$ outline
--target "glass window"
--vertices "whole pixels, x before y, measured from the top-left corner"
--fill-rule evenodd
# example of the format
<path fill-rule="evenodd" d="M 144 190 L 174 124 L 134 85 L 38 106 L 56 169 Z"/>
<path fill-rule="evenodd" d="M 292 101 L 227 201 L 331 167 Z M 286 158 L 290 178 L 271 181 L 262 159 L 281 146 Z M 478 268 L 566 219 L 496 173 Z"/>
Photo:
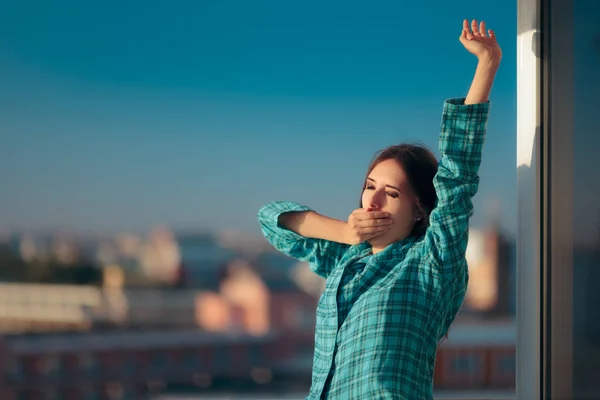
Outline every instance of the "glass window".
<path fill-rule="evenodd" d="M 600 29 L 598 23 L 600 19 L 600 2 L 592 0 L 548 0 L 543 2 L 547 40 L 547 52 L 544 58 L 547 89 L 543 98 L 547 127 L 547 215 L 545 221 L 548 236 L 543 249 L 546 257 L 544 298 L 547 306 L 542 318 L 546 327 L 543 358 L 547 373 L 543 387 L 546 391 L 545 398 L 600 399 L 600 320 L 598 288 L 600 283 L 600 178 L 597 171 L 600 166 L 597 150 L 600 146 L 600 131 L 596 122 L 599 106 L 597 94 L 600 89 Z"/>
<path fill-rule="evenodd" d="M 597 154 L 600 147 L 600 130 L 597 120 L 600 104 L 598 97 L 600 89 L 600 4 L 597 0 L 575 0 L 568 3 L 567 7 L 572 7 L 573 69 L 573 112 L 572 223 L 572 244 L 573 252 L 572 269 L 573 351 L 572 375 L 573 393 L 574 398 L 600 398 L 600 289 L 600 206 L 600 159 Z"/>

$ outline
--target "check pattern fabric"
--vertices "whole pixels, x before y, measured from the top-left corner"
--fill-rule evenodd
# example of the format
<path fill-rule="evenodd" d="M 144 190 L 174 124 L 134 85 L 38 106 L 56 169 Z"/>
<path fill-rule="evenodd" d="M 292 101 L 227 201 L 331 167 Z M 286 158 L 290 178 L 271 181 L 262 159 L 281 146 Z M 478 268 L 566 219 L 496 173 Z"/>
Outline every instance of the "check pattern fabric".
<path fill-rule="evenodd" d="M 281 213 L 310 210 L 310 208 L 292 201 L 278 201 L 266 205 L 257 213 L 264 237 L 279 251 L 298 260 L 309 263 L 311 270 L 326 279 L 326 286 L 317 306 L 312 383 L 307 399 L 432 399 L 434 369 L 438 344 L 446 333 L 463 303 L 468 283 L 468 271 L 465 256 L 468 239 L 469 221 L 473 213 L 472 199 L 477 192 L 479 184 L 478 174 L 486 132 L 490 102 L 466 106 L 463 98 L 449 99 L 444 103 L 439 144 L 441 158 L 434 182 L 438 199 L 436 206 L 430 215 L 430 225 L 423 236 L 406 238 L 373 255 L 368 242 L 353 246 L 317 239 L 305 238 L 279 225 L 278 220 Z"/>

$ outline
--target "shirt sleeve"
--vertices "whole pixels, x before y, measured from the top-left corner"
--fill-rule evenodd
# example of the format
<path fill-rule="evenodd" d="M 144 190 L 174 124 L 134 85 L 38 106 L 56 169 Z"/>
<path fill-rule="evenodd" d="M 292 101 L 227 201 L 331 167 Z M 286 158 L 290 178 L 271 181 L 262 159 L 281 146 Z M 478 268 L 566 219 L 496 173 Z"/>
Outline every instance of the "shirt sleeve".
<path fill-rule="evenodd" d="M 425 240 L 436 263 L 440 267 L 443 276 L 453 281 L 458 279 L 465 285 L 469 277 L 465 257 L 468 240 L 469 219 L 473 214 L 472 199 L 478 191 L 479 183 L 478 173 L 481 161 L 489 114 L 490 102 L 468 105 L 464 104 L 464 98 L 446 100 L 444 105 L 439 142 L 441 157 L 434 183 L 437 195 L 437 203 L 430 216 L 430 225 L 425 235 Z"/>
<path fill-rule="evenodd" d="M 276 249 L 282 253 L 297 260 L 309 263 L 311 270 L 322 277 L 327 278 L 335 266 L 345 253 L 350 246 L 345 244 L 319 239 L 307 238 L 285 228 L 280 225 L 278 220 L 280 215 L 287 212 L 310 211 L 310 208 L 295 202 L 287 201 L 278 201 L 267 204 L 259 210 L 258 217 L 262 232 L 267 241 Z"/>

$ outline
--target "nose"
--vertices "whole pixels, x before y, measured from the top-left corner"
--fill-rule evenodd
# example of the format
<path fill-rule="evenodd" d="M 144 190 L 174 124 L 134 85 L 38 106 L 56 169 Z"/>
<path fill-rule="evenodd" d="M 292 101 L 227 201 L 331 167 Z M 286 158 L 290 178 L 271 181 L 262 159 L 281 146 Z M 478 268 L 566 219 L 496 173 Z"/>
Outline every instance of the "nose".
<path fill-rule="evenodd" d="M 376 190 L 370 200 L 370 207 L 373 209 L 380 209 L 384 206 L 385 196 L 385 191 L 383 190 Z"/>

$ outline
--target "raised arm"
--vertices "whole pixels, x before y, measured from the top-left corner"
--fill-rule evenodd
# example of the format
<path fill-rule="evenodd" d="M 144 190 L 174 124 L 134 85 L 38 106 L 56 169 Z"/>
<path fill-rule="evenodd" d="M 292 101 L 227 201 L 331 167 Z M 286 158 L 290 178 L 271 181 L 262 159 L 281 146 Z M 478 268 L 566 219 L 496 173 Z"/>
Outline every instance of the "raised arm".
<path fill-rule="evenodd" d="M 469 220 L 473 213 L 472 199 L 478 191 L 479 181 L 478 174 L 486 132 L 490 104 L 489 96 L 497 69 L 500 63 L 502 53 L 491 30 L 486 36 L 485 23 L 478 24 L 474 20 L 470 29 L 465 19 L 460 40 L 468 51 L 477 56 L 478 64 L 471 87 L 466 98 L 448 100 L 444 105 L 439 144 L 439 150 L 442 157 L 434 180 L 438 201 L 430 216 L 430 226 L 426 234 L 426 240 L 437 263 L 446 277 L 453 280 L 458 278 L 466 282 L 467 274 L 465 256 L 468 239 Z"/>
<path fill-rule="evenodd" d="M 274 248 L 286 255 L 300 261 L 308 262 L 312 271 L 321 276 L 327 278 L 339 259 L 343 256 L 349 246 L 336 241 L 302 236 L 299 232 L 305 229 L 300 229 L 309 215 L 313 215 L 314 211 L 303 205 L 289 201 L 276 201 L 263 206 L 258 213 L 258 219 L 263 235 Z M 331 233 L 335 233 L 333 228 Z"/>
<path fill-rule="evenodd" d="M 476 20 L 472 21 L 470 30 L 468 21 L 464 19 L 462 32 L 459 39 L 466 49 L 478 58 L 478 63 L 474 78 L 469 91 L 465 100 L 466 105 L 482 103 L 488 101 L 494 79 L 502 58 L 502 52 L 496 40 L 495 34 L 493 30 L 486 31 L 486 26 L 484 20 L 478 25 Z"/>

